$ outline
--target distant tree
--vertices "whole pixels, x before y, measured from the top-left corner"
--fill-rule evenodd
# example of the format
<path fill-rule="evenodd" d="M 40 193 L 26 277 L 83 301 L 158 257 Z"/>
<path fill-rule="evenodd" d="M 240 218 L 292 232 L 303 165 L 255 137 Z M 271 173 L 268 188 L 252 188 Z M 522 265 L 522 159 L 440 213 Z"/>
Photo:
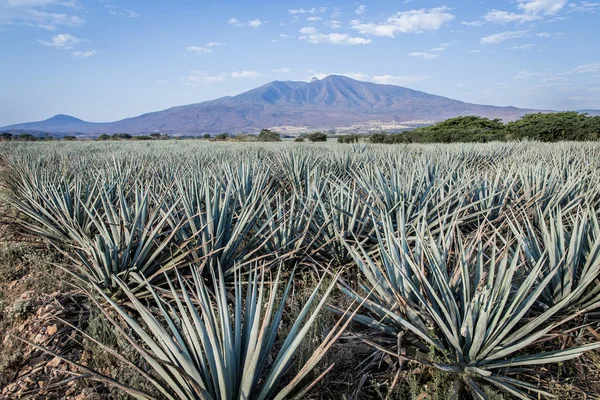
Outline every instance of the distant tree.
<path fill-rule="evenodd" d="M 1 132 L 3 133 L 0 133 L 0 140 L 4 141 L 8 141 L 13 139 L 13 135 L 9 133 L 5 132 Z"/>
<path fill-rule="evenodd" d="M 128 140 L 132 139 L 132 136 L 130 134 L 124 133 L 116 133 L 118 134 L 113 134 L 111 137 L 111 139 L 118 140 Z"/>
<path fill-rule="evenodd" d="M 325 133 L 319 132 L 314 132 L 307 135 L 308 140 L 312 142 L 326 142 L 327 140 L 327 136 Z"/>
<path fill-rule="evenodd" d="M 17 140 L 24 141 L 37 141 L 38 139 L 38 138 L 30 134 L 20 134 L 17 136 Z"/>
<path fill-rule="evenodd" d="M 265 129 L 261 130 L 258 136 L 258 140 L 260 141 L 269 142 L 281 141 L 280 134 L 274 131 L 268 129 Z"/>
<path fill-rule="evenodd" d="M 506 131 L 505 126 L 500 119 L 490 119 L 477 116 L 460 116 L 462 117 L 451 118 L 433 125 L 419 128 L 397 135 L 390 139 L 394 143 L 420 142 L 441 143 L 464 142 L 478 142 L 501 141 L 506 140 Z"/>
<path fill-rule="evenodd" d="M 387 143 L 389 135 L 386 133 L 382 132 L 380 133 L 375 133 L 370 135 L 369 138 L 369 142 L 374 143 Z"/>
<path fill-rule="evenodd" d="M 98 136 L 97 140 L 100 141 L 105 141 L 110 139 L 110 136 L 106 134 L 102 134 Z"/>
<path fill-rule="evenodd" d="M 233 140 L 239 142 L 253 142 L 260 141 L 260 140 L 256 135 L 246 134 L 240 134 L 233 137 Z"/>
<path fill-rule="evenodd" d="M 228 138 L 229 134 L 227 133 L 222 133 L 215 136 L 215 140 L 220 141 L 226 140 Z"/>
<path fill-rule="evenodd" d="M 337 140 L 338 143 L 358 143 L 361 137 L 360 135 L 356 135 L 352 134 L 353 135 L 343 135 L 338 137 Z"/>
<path fill-rule="evenodd" d="M 294 140 L 294 142 L 303 142 L 306 140 L 302 137 L 296 137 Z"/>
<path fill-rule="evenodd" d="M 209 134 L 205 134 L 201 137 L 203 137 L 203 139 L 210 139 L 211 137 L 211 135 Z"/>
<path fill-rule="evenodd" d="M 161 139 L 161 134 L 159 133 L 154 133 L 150 134 L 150 136 L 152 139 L 158 140 L 156 139 Z"/>
<path fill-rule="evenodd" d="M 68 141 L 75 141 L 78 139 L 74 136 L 72 136 L 68 135 L 63 137 L 63 140 Z"/>
<path fill-rule="evenodd" d="M 576 112 L 559 112 L 557 113 L 546 113 L 528 114 L 515 121 L 507 123 L 506 127 L 509 137 L 517 139 L 529 139 L 549 142 L 564 141 L 577 141 L 598 140 L 600 137 L 600 117 L 591 117 L 586 114 L 580 114 Z"/>

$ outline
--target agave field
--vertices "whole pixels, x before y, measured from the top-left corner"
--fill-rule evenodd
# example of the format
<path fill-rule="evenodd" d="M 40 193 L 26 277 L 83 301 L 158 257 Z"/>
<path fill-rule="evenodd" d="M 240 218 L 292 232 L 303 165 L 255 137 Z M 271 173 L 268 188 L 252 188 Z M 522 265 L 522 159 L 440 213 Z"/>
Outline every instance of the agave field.
<path fill-rule="evenodd" d="M 448 397 L 485 399 L 539 399 L 553 395 L 543 374 L 600 347 L 600 174 L 600 146 L 592 143 L 509 143 L 395 146 L 285 143 L 269 144 L 210 143 L 197 141 L 166 141 L 146 143 L 11 143 L 0 146 L 10 206 L 19 212 L 20 230 L 50 245 L 63 256 L 58 266 L 68 272 L 107 321 L 144 363 L 134 363 L 108 346 L 104 348 L 144 378 L 143 388 L 123 382 L 76 361 L 64 359 L 92 379 L 102 381 L 138 398 L 183 399 L 258 399 L 317 398 L 328 375 L 345 376 L 340 366 L 329 364 L 330 354 L 347 346 L 377 362 L 342 366 L 363 373 L 365 389 L 375 372 L 364 366 L 376 364 L 389 373 L 382 398 L 392 398 L 406 371 L 415 368 L 444 375 L 451 384 Z M 300 304 L 296 292 L 301 285 L 306 294 Z"/>

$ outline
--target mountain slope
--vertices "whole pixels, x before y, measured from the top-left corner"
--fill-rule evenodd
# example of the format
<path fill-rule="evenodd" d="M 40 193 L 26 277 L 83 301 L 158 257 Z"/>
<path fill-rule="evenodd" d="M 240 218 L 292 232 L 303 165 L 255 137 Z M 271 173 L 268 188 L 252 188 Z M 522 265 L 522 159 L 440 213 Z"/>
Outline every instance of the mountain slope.
<path fill-rule="evenodd" d="M 389 122 L 424 121 L 438 121 L 461 115 L 472 115 L 509 120 L 515 119 L 534 110 L 471 104 L 402 87 L 363 82 L 342 76 L 329 76 L 323 79 L 309 82 L 287 81 L 275 81 L 238 95 L 195 104 L 176 107 L 110 123 L 92 123 L 62 115 L 56 116 L 44 121 L 14 125 L 2 128 L 0 130 L 30 129 L 58 133 L 73 133 L 92 134 L 125 132 L 130 133 L 144 133 L 157 132 L 191 134 L 229 132 L 233 133 L 258 131 L 263 128 L 278 126 L 302 126 L 312 129 L 327 129 L 374 121 Z"/>

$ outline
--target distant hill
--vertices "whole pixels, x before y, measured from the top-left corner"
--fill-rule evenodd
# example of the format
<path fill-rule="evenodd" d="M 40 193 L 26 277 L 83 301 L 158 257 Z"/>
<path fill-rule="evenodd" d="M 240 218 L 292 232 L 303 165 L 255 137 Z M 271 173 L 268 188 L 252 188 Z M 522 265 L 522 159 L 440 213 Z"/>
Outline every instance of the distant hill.
<path fill-rule="evenodd" d="M 108 123 L 96 123 L 88 122 L 66 115 L 58 115 L 44 121 L 24 123 L 0 128 L 1 131 L 16 130 L 32 130 L 52 133 L 88 135 L 122 133 L 139 134 L 157 132 L 173 134 L 230 133 L 256 132 L 260 129 L 281 126 L 305 127 L 309 129 L 329 129 L 374 121 L 385 123 L 391 122 L 424 121 L 434 122 L 461 115 L 473 115 L 510 121 L 537 110 L 472 104 L 398 86 L 358 81 L 347 77 L 332 75 L 320 80 L 314 78 L 312 82 L 290 81 L 275 81 L 241 94 L 195 104 L 180 106 Z"/>
<path fill-rule="evenodd" d="M 591 116 L 600 116 L 600 110 L 584 109 L 586 110 L 576 110 L 580 113 L 583 113 L 588 114 Z"/>

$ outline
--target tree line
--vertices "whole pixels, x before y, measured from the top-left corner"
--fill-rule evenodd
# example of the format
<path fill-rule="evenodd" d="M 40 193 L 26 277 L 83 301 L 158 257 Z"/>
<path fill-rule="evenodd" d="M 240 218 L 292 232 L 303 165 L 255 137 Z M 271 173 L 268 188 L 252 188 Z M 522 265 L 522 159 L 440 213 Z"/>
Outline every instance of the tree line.
<path fill-rule="evenodd" d="M 499 119 L 491 119 L 474 116 L 467 116 L 448 119 L 430 126 L 423 127 L 397 134 L 375 133 L 368 136 L 362 135 L 346 135 L 338 138 L 339 143 L 356 143 L 363 140 L 372 143 L 442 143 L 506 141 L 517 140 L 533 140 L 545 142 L 570 141 L 594 141 L 600 139 L 600 116 L 592 116 L 575 112 L 559 112 L 557 113 L 545 113 L 527 114 L 515 121 L 504 123 Z"/>

